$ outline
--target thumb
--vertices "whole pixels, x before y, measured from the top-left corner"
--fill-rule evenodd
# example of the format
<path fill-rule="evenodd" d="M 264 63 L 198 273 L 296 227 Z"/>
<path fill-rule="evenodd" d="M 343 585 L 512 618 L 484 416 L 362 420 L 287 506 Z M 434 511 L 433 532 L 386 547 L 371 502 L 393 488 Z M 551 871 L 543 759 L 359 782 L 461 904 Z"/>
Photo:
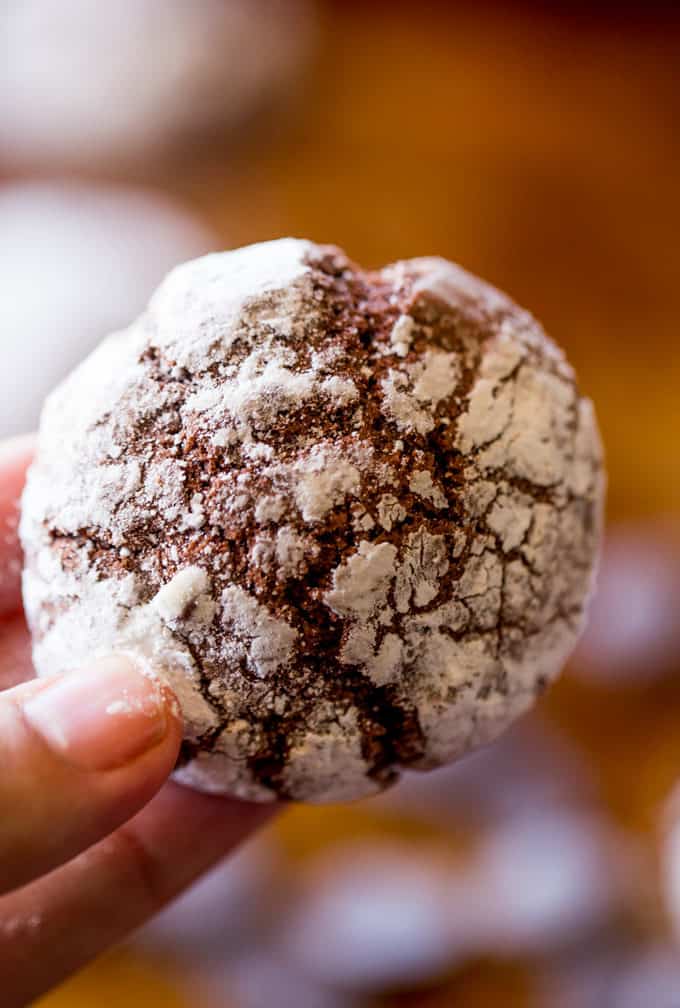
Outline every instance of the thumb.
<path fill-rule="evenodd" d="M 62 864 L 118 827 L 143 807 L 162 785 L 176 763 L 182 732 L 176 700 L 168 688 L 143 674 L 128 659 L 115 657 L 96 661 L 85 670 L 26 683 L 0 695 L 0 893 L 18 887 Z"/>

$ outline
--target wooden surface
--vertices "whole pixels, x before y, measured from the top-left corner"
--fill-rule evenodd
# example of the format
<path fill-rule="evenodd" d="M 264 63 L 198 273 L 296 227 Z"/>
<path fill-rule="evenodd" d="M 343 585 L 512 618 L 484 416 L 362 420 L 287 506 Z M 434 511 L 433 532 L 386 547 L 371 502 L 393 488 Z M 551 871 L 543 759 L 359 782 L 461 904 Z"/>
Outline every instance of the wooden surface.
<path fill-rule="evenodd" d="M 496 283 L 533 310 L 568 353 L 597 408 L 609 458 L 611 519 L 680 512 L 680 344 L 678 320 L 680 297 L 680 84 L 680 32 L 669 22 L 627 20 L 610 5 L 608 16 L 576 19 L 538 13 L 528 6 L 339 3 L 324 8 L 322 48 L 304 93 L 288 116 L 262 126 L 241 144 L 199 147 L 180 164 L 150 173 L 145 181 L 164 186 L 206 216 L 229 246 L 285 234 L 336 242 L 366 266 L 429 252 L 448 256 Z M 680 774 L 680 686 L 634 687 L 624 691 L 580 686 L 568 678 L 546 699 L 543 710 L 590 754 L 609 812 L 654 847 L 659 805 Z M 170 1005 L 165 976 L 121 957 L 94 968 L 43 1003 L 45 1008 L 78 1008 L 82 1004 Z M 526 969 L 507 965 L 469 971 L 453 980 L 447 991 L 391 1002 L 427 1007 L 446 1004 L 487 1008 L 533 1005 Z M 287 839 L 314 836 L 317 845 L 335 832 L 333 816 L 307 810 L 292 813 L 281 828 Z M 348 810 L 344 828 L 360 832 L 361 813 Z"/>

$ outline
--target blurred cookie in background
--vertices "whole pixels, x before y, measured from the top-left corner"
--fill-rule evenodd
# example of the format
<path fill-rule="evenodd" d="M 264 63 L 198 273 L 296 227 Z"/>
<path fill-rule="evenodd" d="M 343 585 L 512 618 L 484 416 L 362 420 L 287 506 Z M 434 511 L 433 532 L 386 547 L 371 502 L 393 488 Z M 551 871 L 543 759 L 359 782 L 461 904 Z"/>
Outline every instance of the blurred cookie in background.
<path fill-rule="evenodd" d="M 44 182 L 0 186 L 0 347 L 3 353 L 0 374 L 0 438 L 34 429 L 45 394 L 106 335 L 129 324 L 143 310 L 150 294 L 171 266 L 210 250 L 218 243 L 214 235 L 190 213 L 155 193 L 116 187 L 99 187 Z"/>
<path fill-rule="evenodd" d="M 313 49 L 316 21 L 311 0 L 119 0 L 114 3 L 94 3 L 90 0 L 4 0 L 0 16 L 0 163 L 27 169 L 60 166 L 98 167 L 108 172 L 245 123 L 263 109 L 294 91 Z"/>
<path fill-rule="evenodd" d="M 399 837 L 367 837 L 332 846 L 287 872 L 289 895 L 271 929 L 270 942 L 279 962 L 329 988 L 364 995 L 411 989 L 444 982 L 477 961 L 526 963 L 545 961 L 590 948 L 592 941 L 626 932 L 651 884 L 634 843 L 597 813 L 567 807 L 518 816 L 482 833 L 464 846 L 433 840 L 410 844 Z"/>
<path fill-rule="evenodd" d="M 280 932 L 274 938 L 280 958 L 293 964 L 296 970 L 326 986 L 351 993 L 370 992 L 412 987 L 443 975 L 469 957 L 477 939 L 473 888 L 469 886 L 466 872 L 458 866 L 443 846 L 423 843 L 412 846 L 396 839 L 363 838 L 353 843 L 331 846 L 299 868 L 291 881 L 289 905 L 282 915 Z"/>
<path fill-rule="evenodd" d="M 676 672 L 680 666 L 680 620 L 677 615 L 680 596 L 680 521 L 669 518 L 652 520 L 617 524 L 610 527 L 606 536 L 596 590 L 590 609 L 587 628 L 570 666 L 573 676 L 606 685 L 636 685 L 657 680 Z"/>
<path fill-rule="evenodd" d="M 576 947 L 588 947 L 595 936 L 616 928 L 631 910 L 634 914 L 647 883 L 640 853 L 631 839 L 618 831 L 600 814 L 566 807 L 521 814 L 496 828 L 483 839 L 476 854 L 478 932 L 484 939 L 484 952 L 502 958 L 544 957 Z"/>

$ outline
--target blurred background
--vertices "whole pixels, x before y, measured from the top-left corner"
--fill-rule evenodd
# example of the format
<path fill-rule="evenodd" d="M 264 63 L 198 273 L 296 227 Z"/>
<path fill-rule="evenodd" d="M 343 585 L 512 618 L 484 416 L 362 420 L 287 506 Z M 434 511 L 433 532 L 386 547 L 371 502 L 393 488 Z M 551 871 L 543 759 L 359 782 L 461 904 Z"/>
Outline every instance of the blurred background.
<path fill-rule="evenodd" d="M 537 708 L 497 744 L 450 769 L 406 780 L 383 797 L 344 808 L 296 808 L 136 937 L 41 1002 L 44 1007 L 289 1008 L 678 1008 L 680 1000 L 680 763 L 680 340 L 677 333 L 680 280 L 680 21 L 671 5 L 648 3 L 412 2 L 318 0 L 2 0 L 0 12 L 0 437 L 34 427 L 43 395 L 101 336 L 132 319 L 171 264 L 204 252 L 288 234 L 338 244 L 366 267 L 420 254 L 443 254 L 490 280 L 533 311 L 567 352 L 599 414 L 609 466 L 608 536 L 589 630 L 562 679 Z"/>

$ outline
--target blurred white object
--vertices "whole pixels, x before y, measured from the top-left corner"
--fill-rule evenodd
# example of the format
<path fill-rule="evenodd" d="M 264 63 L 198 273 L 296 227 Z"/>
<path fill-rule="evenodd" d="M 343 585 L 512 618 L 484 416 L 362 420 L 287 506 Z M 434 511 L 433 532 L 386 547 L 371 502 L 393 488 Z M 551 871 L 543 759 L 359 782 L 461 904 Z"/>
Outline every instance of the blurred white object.
<path fill-rule="evenodd" d="M 9 163 L 60 164 L 127 161 L 164 148 L 167 143 L 222 126 L 232 126 L 253 114 L 258 105 L 277 96 L 294 81 L 307 60 L 315 21 L 307 0 L 116 0 L 110 3 L 93 0 L 5 0 L 0 6 L 0 150 Z"/>
<path fill-rule="evenodd" d="M 122 188 L 34 183 L 0 187 L 0 347 L 0 437 L 30 430 L 36 426 L 42 401 L 49 390 L 106 335 L 129 324 L 141 311 L 158 283 L 172 266 L 216 247 L 216 239 L 193 216 L 157 195 Z"/>
<path fill-rule="evenodd" d="M 593 816 L 565 809 L 524 816 L 500 826 L 490 834 L 477 853 L 477 901 L 480 941 L 491 951 L 512 956 L 541 955 L 573 943 L 586 942 L 624 902 L 621 886 L 624 875 L 624 860 L 619 839 L 609 827 Z"/>
<path fill-rule="evenodd" d="M 590 608 L 588 626 L 572 664 L 574 674 L 611 684 L 641 681 L 677 671 L 680 664 L 680 620 L 677 615 L 680 596 L 680 528 L 670 520 L 657 519 L 653 522 L 619 525 L 609 529 L 605 541 L 596 592 Z"/>
<path fill-rule="evenodd" d="M 300 971 L 331 987 L 352 991 L 374 991 L 414 984 L 439 976 L 466 956 L 468 943 L 474 936 L 474 928 L 468 929 L 467 903 L 475 894 L 466 892 L 464 880 L 451 905 L 456 871 L 442 860 L 440 854 L 426 847 L 410 847 L 393 842 L 366 839 L 361 843 L 329 849 L 307 866 L 299 889 L 288 912 L 283 916 L 280 940 L 283 954 Z"/>

